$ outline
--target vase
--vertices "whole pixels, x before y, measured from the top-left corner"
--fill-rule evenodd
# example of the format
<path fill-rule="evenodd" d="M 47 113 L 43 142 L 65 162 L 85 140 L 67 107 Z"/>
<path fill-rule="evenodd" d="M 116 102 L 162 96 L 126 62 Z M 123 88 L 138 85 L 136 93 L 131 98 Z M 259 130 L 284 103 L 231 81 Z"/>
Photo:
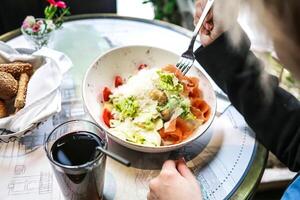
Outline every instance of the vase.
<path fill-rule="evenodd" d="M 49 20 L 41 19 L 43 18 L 38 18 L 37 21 L 41 23 L 37 24 L 36 24 L 32 27 L 21 27 L 21 31 L 26 40 L 37 50 L 42 49 L 40 48 L 48 46 L 51 41 L 52 38 L 55 31 L 55 26 L 54 29 L 52 25 L 52 27 L 48 26 Z"/>

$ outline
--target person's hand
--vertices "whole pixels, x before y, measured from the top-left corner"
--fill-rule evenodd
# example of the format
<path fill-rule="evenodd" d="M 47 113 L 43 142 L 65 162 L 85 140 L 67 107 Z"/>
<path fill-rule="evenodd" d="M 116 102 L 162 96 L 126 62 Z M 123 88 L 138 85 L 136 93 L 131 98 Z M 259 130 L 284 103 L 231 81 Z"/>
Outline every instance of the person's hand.
<path fill-rule="evenodd" d="M 208 13 L 199 32 L 201 43 L 204 46 L 206 46 L 210 44 L 221 35 L 224 31 L 222 28 L 221 24 L 216 23 L 215 19 L 214 18 L 213 10 L 214 4 L 213 6 Z M 207 0 L 197 0 L 195 4 L 195 8 L 196 10 L 194 18 L 194 23 L 197 24 L 199 20 L 207 2 Z"/>
<path fill-rule="evenodd" d="M 226 2 L 224 0 L 222 4 L 222 0 L 215 0 L 214 4 L 207 15 L 199 32 L 200 39 L 203 46 L 206 46 L 210 44 L 215 40 L 223 33 L 228 30 L 231 25 L 236 21 L 238 12 L 238 8 L 237 8 L 239 4 L 237 0 L 233 0 Z M 207 0 L 197 0 L 195 4 L 195 7 L 196 11 L 194 17 L 194 24 L 197 24 L 204 9 L 207 2 Z"/>
<path fill-rule="evenodd" d="M 167 160 L 164 164 L 160 173 L 157 177 L 151 180 L 149 184 L 149 192 L 147 198 L 149 200 L 181 200 L 186 199 L 201 200 L 202 198 L 199 184 L 192 173 L 186 165 L 186 163 L 182 160 L 177 161 Z"/>

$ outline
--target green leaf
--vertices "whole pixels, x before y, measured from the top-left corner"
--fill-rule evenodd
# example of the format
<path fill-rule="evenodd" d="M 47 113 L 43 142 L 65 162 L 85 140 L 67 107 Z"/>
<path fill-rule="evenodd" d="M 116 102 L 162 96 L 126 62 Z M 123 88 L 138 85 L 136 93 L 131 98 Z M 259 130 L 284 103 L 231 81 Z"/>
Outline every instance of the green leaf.
<path fill-rule="evenodd" d="M 169 2 L 165 4 L 163 8 L 163 12 L 168 15 L 172 14 L 174 12 L 175 4 L 174 2 Z"/>
<path fill-rule="evenodd" d="M 54 16 L 57 10 L 57 7 L 51 5 L 47 7 L 46 7 L 44 11 L 45 17 L 47 19 L 53 19 Z"/>
<path fill-rule="evenodd" d="M 157 86 L 159 89 L 173 93 L 179 93 L 183 91 L 183 85 L 181 84 L 173 73 L 169 73 L 160 71 L 157 72 L 159 76 L 159 81 Z"/>
<path fill-rule="evenodd" d="M 153 18 L 158 19 L 160 20 L 163 19 L 163 14 L 160 10 L 156 10 L 155 13 L 155 17 Z"/>
<path fill-rule="evenodd" d="M 181 115 L 180 116 L 184 119 L 190 119 L 194 120 L 197 118 L 191 113 L 190 106 L 191 108 L 190 103 L 190 102 L 186 100 L 182 100 L 180 103 L 180 106 L 183 111 Z"/>
<path fill-rule="evenodd" d="M 125 98 L 120 99 L 120 98 L 113 99 L 113 105 L 116 110 L 120 113 L 120 117 L 123 119 L 127 118 L 128 117 L 135 117 L 138 111 L 139 107 L 137 100 L 132 96 L 131 97 Z"/>

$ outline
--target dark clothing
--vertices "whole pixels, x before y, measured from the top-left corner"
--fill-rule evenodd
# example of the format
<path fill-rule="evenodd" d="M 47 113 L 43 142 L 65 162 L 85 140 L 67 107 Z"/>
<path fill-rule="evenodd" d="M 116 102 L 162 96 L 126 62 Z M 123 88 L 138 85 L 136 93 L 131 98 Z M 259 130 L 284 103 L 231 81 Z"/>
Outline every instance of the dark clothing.
<path fill-rule="evenodd" d="M 216 41 L 204 48 L 200 47 L 195 53 L 197 61 L 201 64 L 223 91 L 228 94 L 229 99 L 237 110 L 242 114 L 249 125 L 255 132 L 258 140 L 269 150 L 275 154 L 279 159 L 293 171 L 299 172 L 300 168 L 300 104 L 298 100 L 289 93 L 278 86 L 278 80 L 276 77 L 269 75 L 263 71 L 262 64 L 250 50 L 250 41 L 244 33 L 239 44 L 234 46 L 229 39 L 229 33 L 223 33 Z"/>

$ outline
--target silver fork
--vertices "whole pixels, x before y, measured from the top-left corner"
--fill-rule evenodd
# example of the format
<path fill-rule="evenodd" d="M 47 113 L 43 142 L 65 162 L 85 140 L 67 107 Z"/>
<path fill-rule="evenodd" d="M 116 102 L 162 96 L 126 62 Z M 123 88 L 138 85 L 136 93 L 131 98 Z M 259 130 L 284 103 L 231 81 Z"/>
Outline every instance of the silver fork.
<path fill-rule="evenodd" d="M 210 9 L 213 4 L 214 0 L 207 0 L 207 2 L 204 9 L 196 26 L 193 32 L 193 36 L 190 43 L 187 51 L 186 51 L 182 54 L 180 59 L 176 65 L 179 70 L 184 74 L 186 74 L 192 66 L 194 62 L 195 58 L 193 51 L 195 41 L 199 31 L 202 25 L 204 20 Z"/>

